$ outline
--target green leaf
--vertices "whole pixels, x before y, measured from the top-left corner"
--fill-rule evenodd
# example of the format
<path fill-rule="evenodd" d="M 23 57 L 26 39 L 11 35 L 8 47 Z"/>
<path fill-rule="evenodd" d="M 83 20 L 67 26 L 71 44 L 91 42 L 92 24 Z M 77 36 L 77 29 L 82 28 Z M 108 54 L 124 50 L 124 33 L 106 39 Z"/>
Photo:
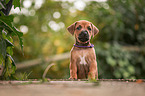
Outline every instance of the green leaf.
<path fill-rule="evenodd" d="M 121 78 L 121 72 L 120 74 L 119 70 L 116 70 L 112 73 L 114 74 L 116 78 Z"/>
<path fill-rule="evenodd" d="M 7 39 L 5 39 L 6 43 L 6 46 L 15 46 Z"/>
<path fill-rule="evenodd" d="M 11 47 L 7 47 L 6 52 L 11 55 L 13 55 L 13 48 Z"/>
<path fill-rule="evenodd" d="M 129 77 L 130 75 L 126 70 L 124 73 L 123 71 L 123 76 L 125 79 Z"/>
<path fill-rule="evenodd" d="M 4 23 L 5 25 L 9 27 L 11 31 L 12 31 L 17 35 L 19 39 L 19 43 L 21 47 L 22 52 L 23 50 L 23 40 L 22 42 L 23 38 L 22 40 L 23 33 L 19 31 L 14 27 L 13 26 L 12 24 L 14 16 L 11 15 L 7 16 L 2 15 L 0 18 L 0 21 Z"/>
<path fill-rule="evenodd" d="M 4 59 L 6 55 L 6 41 L 2 38 L 0 36 L 0 53 L 3 57 Z"/>
<path fill-rule="evenodd" d="M 119 61 L 118 59 L 118 63 L 120 67 L 123 67 L 127 65 L 129 63 L 127 62 L 129 61 L 125 60 L 120 59 Z"/>
<path fill-rule="evenodd" d="M 1 53 L 0 55 L 0 66 L 4 65 L 2 66 L 4 66 L 5 60 L 2 55 Z"/>
<path fill-rule="evenodd" d="M 131 65 L 129 65 L 128 68 L 127 68 L 129 73 L 134 74 L 135 72 L 135 68 Z"/>
<path fill-rule="evenodd" d="M 8 33 L 6 37 L 7 40 L 13 44 L 13 38 L 11 37 L 9 33 Z"/>
<path fill-rule="evenodd" d="M 20 7 L 20 0 L 13 0 L 14 9 L 17 7 L 21 8 Z"/>
<path fill-rule="evenodd" d="M 8 57 L 11 59 L 12 63 L 13 66 L 17 66 L 16 65 L 13 58 L 12 59 L 11 55 L 7 54 L 7 58 Z"/>
<path fill-rule="evenodd" d="M 11 0 L 6 0 L 6 5 L 9 1 Z"/>
<path fill-rule="evenodd" d="M 6 43 L 6 47 L 11 46 L 15 46 L 13 44 L 13 40 L 10 35 L 10 34 L 3 30 L 2 31 L 2 36 Z"/>
<path fill-rule="evenodd" d="M 12 24 L 14 16 L 10 15 L 8 16 L 4 16 L 2 13 L 1 15 L 3 16 L 0 16 L 0 21 L 7 25 L 8 27 L 12 27 Z"/>
<path fill-rule="evenodd" d="M 15 27 L 16 32 L 15 32 L 19 39 L 19 43 L 22 51 L 23 53 L 23 38 L 22 40 L 23 33 L 18 31 L 17 30 Z"/>
<path fill-rule="evenodd" d="M 116 60 L 111 57 L 107 57 L 107 59 L 106 59 L 108 64 L 114 67 L 116 64 Z"/>
<path fill-rule="evenodd" d="M 8 34 L 10 35 L 11 33 L 12 36 L 16 36 L 16 35 L 9 27 L 4 24 L 3 23 L 3 27 Z"/>
<path fill-rule="evenodd" d="M 6 60 L 5 69 L 6 70 L 4 74 L 4 76 L 7 80 L 13 77 L 13 75 L 15 72 L 16 68 L 15 63 L 12 57 L 8 54 L 7 54 L 6 58 L 7 56 Z"/>

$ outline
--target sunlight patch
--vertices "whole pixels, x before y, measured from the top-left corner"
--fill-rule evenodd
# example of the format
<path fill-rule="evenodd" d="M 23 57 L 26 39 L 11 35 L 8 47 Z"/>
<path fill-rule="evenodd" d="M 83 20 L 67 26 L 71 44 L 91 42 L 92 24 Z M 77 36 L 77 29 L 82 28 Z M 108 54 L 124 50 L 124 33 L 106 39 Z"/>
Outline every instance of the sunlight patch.
<path fill-rule="evenodd" d="M 20 27 L 20 31 L 24 33 L 22 34 L 26 34 L 28 31 L 28 27 L 25 25 L 21 25 Z"/>
<path fill-rule="evenodd" d="M 54 18 L 57 19 L 61 17 L 61 16 L 60 12 L 54 12 L 53 15 Z"/>
<path fill-rule="evenodd" d="M 74 2 L 74 7 L 79 10 L 82 11 L 83 11 L 86 6 L 86 3 L 82 1 L 79 0 L 79 1 Z"/>
<path fill-rule="evenodd" d="M 26 8 L 30 8 L 32 4 L 32 1 L 30 0 L 27 0 L 23 1 L 23 6 Z"/>

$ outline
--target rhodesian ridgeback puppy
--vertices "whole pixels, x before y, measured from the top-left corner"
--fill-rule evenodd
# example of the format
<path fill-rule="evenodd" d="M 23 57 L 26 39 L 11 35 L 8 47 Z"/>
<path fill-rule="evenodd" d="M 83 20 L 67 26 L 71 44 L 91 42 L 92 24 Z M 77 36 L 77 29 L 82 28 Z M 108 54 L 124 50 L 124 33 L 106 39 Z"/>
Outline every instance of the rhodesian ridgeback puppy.
<path fill-rule="evenodd" d="M 95 51 L 93 47 L 94 47 L 94 45 L 90 43 L 91 36 L 92 37 L 93 37 L 99 32 L 98 28 L 94 26 L 91 22 L 84 20 L 80 20 L 82 21 L 77 21 L 71 25 L 67 28 L 70 33 L 75 36 L 76 41 L 71 51 L 70 66 L 70 78 L 68 79 L 86 79 L 88 78 L 95 79 L 95 76 L 98 80 L 98 72 L 97 67 L 96 56 Z"/>

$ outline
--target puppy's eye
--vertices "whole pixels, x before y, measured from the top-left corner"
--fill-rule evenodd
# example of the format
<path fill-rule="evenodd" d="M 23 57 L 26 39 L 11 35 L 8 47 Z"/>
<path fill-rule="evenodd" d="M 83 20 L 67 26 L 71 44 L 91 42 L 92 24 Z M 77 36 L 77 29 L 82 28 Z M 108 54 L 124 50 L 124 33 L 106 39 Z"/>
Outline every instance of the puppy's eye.
<path fill-rule="evenodd" d="M 86 28 L 90 31 L 91 31 L 91 28 L 90 27 Z"/>
<path fill-rule="evenodd" d="M 82 27 L 80 25 L 75 29 L 80 30 L 81 30 Z"/>
<path fill-rule="evenodd" d="M 82 28 L 80 27 L 75 28 L 78 30 L 79 30 Z"/>

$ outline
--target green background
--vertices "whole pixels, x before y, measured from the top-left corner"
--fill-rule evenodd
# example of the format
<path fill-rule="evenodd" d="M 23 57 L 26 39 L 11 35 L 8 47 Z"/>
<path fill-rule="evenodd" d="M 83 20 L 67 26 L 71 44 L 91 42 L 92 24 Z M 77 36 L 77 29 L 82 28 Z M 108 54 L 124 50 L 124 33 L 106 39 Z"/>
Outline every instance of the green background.
<path fill-rule="evenodd" d="M 47 57 L 54 56 L 52 55 L 62 54 L 70 51 L 75 41 L 74 37 L 66 30 L 68 26 L 76 21 L 81 20 L 87 20 L 93 23 L 98 28 L 100 32 L 90 42 L 95 45 L 96 54 L 98 65 L 99 74 L 99 78 L 103 78 L 108 79 L 112 78 L 116 79 L 118 78 L 123 79 L 121 78 L 128 79 L 135 79 L 140 78 L 145 79 L 145 18 L 145 0 L 109 0 L 105 2 L 100 2 L 92 1 L 88 2 L 82 1 L 77 0 L 72 2 L 64 1 L 66 2 L 45 0 L 41 6 L 37 8 L 35 2 L 32 0 L 31 7 L 25 8 L 23 3 L 23 1 L 21 5 L 22 9 L 20 10 L 25 10 L 25 12 L 16 14 L 15 13 L 14 24 L 20 31 L 25 25 L 28 29 L 27 33 L 24 33 L 23 37 L 23 41 L 24 47 L 23 46 L 24 53 L 23 57 L 17 38 L 14 38 L 14 45 L 17 46 L 13 49 L 15 54 L 13 56 L 16 64 L 24 63 L 23 62 L 31 60 L 41 59 L 42 63 L 38 65 L 21 69 L 17 68 L 16 73 L 17 78 L 23 78 L 28 75 L 30 76 L 27 78 L 41 78 L 46 67 L 52 63 L 56 64 L 50 68 L 46 76 L 48 78 L 55 79 L 64 78 L 69 78 L 69 64 L 70 60 L 68 59 L 56 61 L 48 62 L 42 62 Z M 81 2 L 80 4 L 85 6 L 78 9 L 74 6 L 78 4 L 78 1 Z M 57 14 L 58 18 L 55 18 L 55 13 Z"/>

